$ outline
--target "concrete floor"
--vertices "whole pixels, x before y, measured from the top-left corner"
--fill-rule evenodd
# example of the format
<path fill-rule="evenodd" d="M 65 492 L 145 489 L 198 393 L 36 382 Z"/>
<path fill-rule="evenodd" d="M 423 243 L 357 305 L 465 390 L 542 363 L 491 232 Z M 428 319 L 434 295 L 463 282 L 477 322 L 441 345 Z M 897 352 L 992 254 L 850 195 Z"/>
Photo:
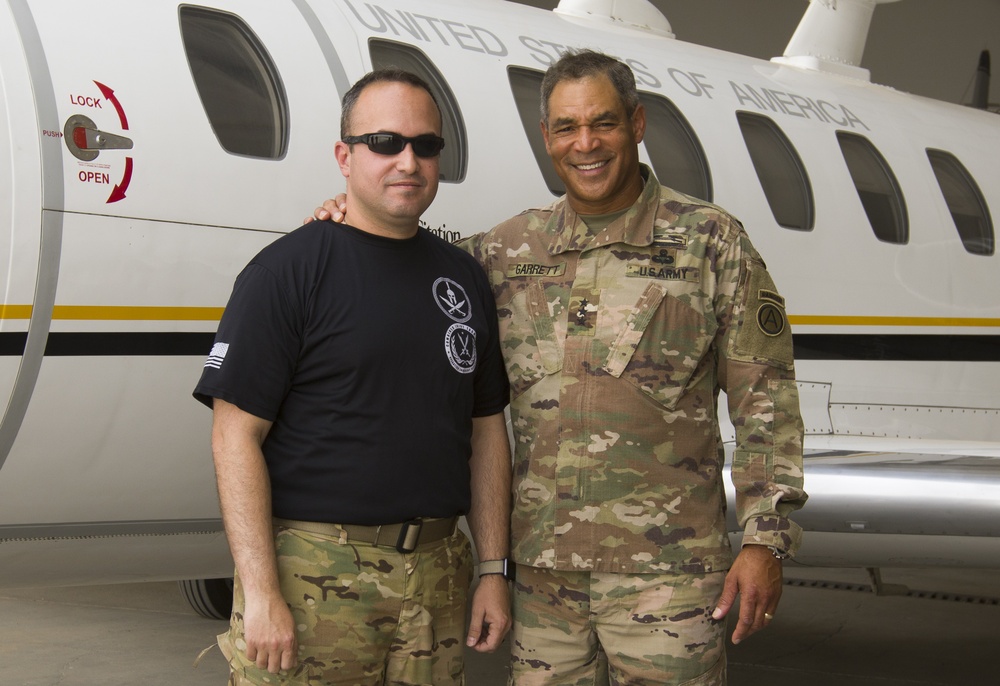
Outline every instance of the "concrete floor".
<path fill-rule="evenodd" d="M 867 584 L 867 575 L 857 570 L 790 570 L 778 615 L 770 628 L 729 651 L 731 686 L 860 686 L 975 685 L 1000 684 L 996 653 L 1000 650 L 1000 573 L 979 570 L 883 571 L 885 583 L 908 585 L 911 595 L 878 596 L 858 589 Z M 0 684 L 6 686 L 222 686 L 228 670 L 218 650 L 211 650 L 196 668 L 192 666 L 200 651 L 213 644 L 215 635 L 225 629 L 225 622 L 202 619 L 191 612 L 174 583 L 0 591 Z M 467 669 L 469 686 L 499 686 L 505 683 L 505 655 L 470 656 Z"/>

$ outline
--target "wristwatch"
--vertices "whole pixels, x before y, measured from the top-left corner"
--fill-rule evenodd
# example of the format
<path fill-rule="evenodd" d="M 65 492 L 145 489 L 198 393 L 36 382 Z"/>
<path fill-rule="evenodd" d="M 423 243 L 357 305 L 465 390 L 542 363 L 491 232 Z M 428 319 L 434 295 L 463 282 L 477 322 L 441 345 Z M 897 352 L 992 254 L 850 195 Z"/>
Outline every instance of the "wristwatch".
<path fill-rule="evenodd" d="M 480 561 L 478 568 L 480 578 L 487 575 L 502 575 L 505 579 L 510 580 L 514 579 L 515 564 L 508 558 L 503 559 Z"/>

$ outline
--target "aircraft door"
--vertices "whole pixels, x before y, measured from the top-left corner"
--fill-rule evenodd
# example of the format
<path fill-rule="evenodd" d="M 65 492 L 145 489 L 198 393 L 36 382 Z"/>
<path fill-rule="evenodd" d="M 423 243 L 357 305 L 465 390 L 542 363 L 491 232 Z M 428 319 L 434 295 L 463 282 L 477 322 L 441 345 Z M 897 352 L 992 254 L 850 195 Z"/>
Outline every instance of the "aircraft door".
<path fill-rule="evenodd" d="M 191 397 L 237 273 L 263 246 L 297 227 L 307 209 L 343 188 L 332 149 L 339 132 L 339 99 L 349 84 L 341 58 L 355 78 L 364 68 L 357 41 L 334 6 L 313 8 L 303 0 L 263 3 L 217 0 L 198 5 L 108 0 L 99 12 L 83 12 L 70 0 L 22 0 L 0 4 L 0 229 L 0 411 L 9 403 L 0 437 L 0 585 L 15 581 L 56 583 L 148 578 L 216 577 L 231 571 L 218 511 L 210 448 L 211 413 Z M 56 565 L 36 551 L 48 547 L 64 555 Z M 342 27 L 334 41 L 319 21 Z"/>
<path fill-rule="evenodd" d="M 37 122 L 36 105 L 26 56 L 32 55 L 33 27 L 26 12 L 5 3 L 0 8 L 0 418 L 0 468 L 4 462 L 16 431 L 18 416 L 29 398 L 23 394 L 12 395 L 22 364 L 35 297 L 41 235 L 42 182 L 41 177 L 40 142 L 46 136 L 57 146 L 60 133 L 53 130 L 40 131 Z"/>

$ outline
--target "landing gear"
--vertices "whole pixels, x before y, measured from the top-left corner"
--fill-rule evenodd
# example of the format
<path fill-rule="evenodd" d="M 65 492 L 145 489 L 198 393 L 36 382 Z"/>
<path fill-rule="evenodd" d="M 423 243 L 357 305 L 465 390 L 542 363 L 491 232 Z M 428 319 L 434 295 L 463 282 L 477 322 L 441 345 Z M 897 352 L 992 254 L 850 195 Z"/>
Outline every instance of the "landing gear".
<path fill-rule="evenodd" d="M 177 582 L 182 593 L 195 612 L 204 617 L 212 619 L 229 619 L 232 611 L 233 593 L 233 578 L 228 578 L 212 579 L 185 580 Z"/>

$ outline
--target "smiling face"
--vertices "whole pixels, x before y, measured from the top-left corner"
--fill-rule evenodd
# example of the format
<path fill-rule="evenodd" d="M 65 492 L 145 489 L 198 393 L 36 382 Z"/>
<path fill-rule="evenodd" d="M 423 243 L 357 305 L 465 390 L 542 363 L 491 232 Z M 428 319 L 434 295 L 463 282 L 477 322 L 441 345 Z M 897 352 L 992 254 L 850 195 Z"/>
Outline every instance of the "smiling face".
<path fill-rule="evenodd" d="M 548 121 L 541 123 L 546 148 L 557 173 L 566 186 L 568 203 L 577 213 L 587 215 L 607 214 L 630 207 L 640 195 L 643 184 L 639 166 L 638 147 L 645 131 L 645 112 L 641 105 L 629 116 L 609 77 L 602 74 L 559 82 L 553 89 L 548 104 Z"/>
<path fill-rule="evenodd" d="M 384 155 L 372 152 L 364 142 L 349 145 L 340 140 L 335 147 L 337 161 L 347 181 L 347 201 L 350 208 L 350 224 L 369 233 L 397 238 L 412 237 L 417 231 L 420 217 L 433 200 L 437 192 L 439 175 L 439 156 L 422 158 L 415 155 L 411 143 L 396 155 Z M 441 119 L 439 110 L 428 93 L 421 88 L 400 82 L 375 82 L 361 92 L 351 114 L 349 136 L 383 132 L 393 132 L 409 137 L 425 134 L 441 135 Z"/>

